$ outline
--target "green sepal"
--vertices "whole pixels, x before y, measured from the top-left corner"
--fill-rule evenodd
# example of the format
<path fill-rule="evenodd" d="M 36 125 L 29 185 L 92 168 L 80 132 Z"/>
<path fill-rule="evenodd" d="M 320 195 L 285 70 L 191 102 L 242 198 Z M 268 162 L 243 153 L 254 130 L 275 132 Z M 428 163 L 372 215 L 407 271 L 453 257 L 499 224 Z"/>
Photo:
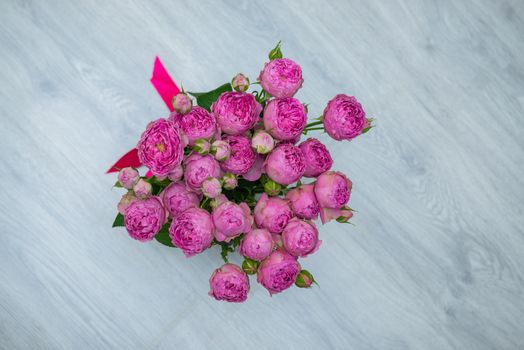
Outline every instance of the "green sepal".
<path fill-rule="evenodd" d="M 283 57 L 280 46 L 281 46 L 281 41 L 279 41 L 275 47 L 269 52 L 268 56 L 270 60 L 279 59 Z"/>

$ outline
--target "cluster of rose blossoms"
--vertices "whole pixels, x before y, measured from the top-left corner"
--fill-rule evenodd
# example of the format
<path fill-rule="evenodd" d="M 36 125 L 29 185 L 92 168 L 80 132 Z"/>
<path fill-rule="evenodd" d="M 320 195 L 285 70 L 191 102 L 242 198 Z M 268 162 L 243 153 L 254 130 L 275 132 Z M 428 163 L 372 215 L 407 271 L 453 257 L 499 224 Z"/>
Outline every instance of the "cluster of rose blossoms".
<path fill-rule="evenodd" d="M 239 73 L 209 107 L 194 105 L 188 94 L 194 95 L 199 103 L 204 94 L 180 93 L 173 98 L 174 112 L 167 118 L 150 122 L 137 145 L 139 159 L 149 170 L 149 174 L 141 177 L 136 169 L 128 167 L 120 170 L 116 186 L 128 189 L 118 205 L 119 215 L 130 236 L 139 241 L 149 241 L 154 238 L 165 245 L 178 248 L 189 258 L 215 245 L 220 246 L 225 264 L 214 271 L 210 278 L 210 295 L 219 301 L 240 302 L 246 301 L 250 286 L 248 274 L 256 274 L 258 282 L 272 294 L 281 292 L 294 284 L 305 289 L 315 282 L 311 273 L 302 269 L 298 259 L 316 252 L 321 243 L 317 227 L 312 220 L 320 218 L 323 224 L 333 219 L 344 224 L 352 217 L 352 211 L 347 205 L 353 183 L 342 173 L 331 170 L 333 161 L 326 146 L 313 137 L 300 142 L 300 137 L 312 130 L 325 130 L 334 140 L 350 140 L 371 129 L 371 122 L 355 97 L 339 94 L 329 101 L 321 117 L 307 124 L 307 106 L 293 97 L 303 84 L 301 67 L 289 58 L 283 58 L 278 44 L 271 52 L 257 82 L 263 89 L 248 94 L 249 79 Z M 242 266 L 228 263 L 227 254 L 237 250 L 244 258 Z M 309 183 L 302 183 L 303 177 L 315 180 Z"/>

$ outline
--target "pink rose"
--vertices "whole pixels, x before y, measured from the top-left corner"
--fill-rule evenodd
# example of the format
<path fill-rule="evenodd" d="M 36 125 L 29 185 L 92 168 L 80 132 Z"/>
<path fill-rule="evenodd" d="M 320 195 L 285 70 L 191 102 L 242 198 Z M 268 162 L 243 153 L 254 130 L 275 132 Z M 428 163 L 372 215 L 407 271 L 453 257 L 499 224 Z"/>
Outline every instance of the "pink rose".
<path fill-rule="evenodd" d="M 161 197 L 164 205 L 167 210 L 172 217 L 176 217 L 181 213 L 190 208 L 198 207 L 200 203 L 201 198 L 198 194 L 187 189 L 185 185 L 178 183 L 172 183 L 161 193 Z"/>
<path fill-rule="evenodd" d="M 195 191 L 200 191 L 202 184 L 207 178 L 211 177 L 220 178 L 222 173 L 219 164 L 211 155 L 205 155 L 203 156 L 196 153 L 193 153 L 184 160 L 185 169 L 184 178 L 186 185 L 191 189 Z"/>
<path fill-rule="evenodd" d="M 284 58 L 271 60 L 269 63 L 266 63 L 258 78 L 264 90 L 273 96 L 278 98 L 291 97 L 295 94 L 302 85 L 303 81 L 301 67 L 290 59 Z"/>
<path fill-rule="evenodd" d="M 312 220 L 317 218 L 320 211 L 320 207 L 315 195 L 314 190 L 314 184 L 304 184 L 299 187 L 292 189 L 286 194 L 285 198 L 289 200 L 291 208 L 295 214 L 297 216 L 304 219 L 308 219 Z"/>
<path fill-rule="evenodd" d="M 182 114 L 172 113 L 170 118 L 175 124 L 184 134 L 188 138 L 189 145 L 193 145 L 197 139 L 209 139 L 215 134 L 217 127 L 215 117 L 202 107 L 195 106 L 186 114 Z"/>
<path fill-rule="evenodd" d="M 231 153 L 230 157 L 221 164 L 222 168 L 225 172 L 229 172 L 238 175 L 242 175 L 247 173 L 253 165 L 255 161 L 256 155 L 251 146 L 250 141 L 248 137 L 241 135 L 235 136 L 229 135 L 224 140 L 230 145 L 231 149 Z"/>
<path fill-rule="evenodd" d="M 270 197 L 264 192 L 260 197 L 254 209 L 255 222 L 259 228 L 266 228 L 272 233 L 280 233 L 285 227 L 293 216 L 293 212 L 289 206 L 288 201 L 278 197 Z"/>
<path fill-rule="evenodd" d="M 213 297 L 217 300 L 222 300 L 230 302 L 244 302 L 247 298 L 250 286 L 248 277 L 239 266 L 232 264 L 226 264 L 215 270 L 209 279 L 210 287 L 209 295 Z"/>
<path fill-rule="evenodd" d="M 187 258 L 200 253 L 211 246 L 213 239 L 214 226 L 210 214 L 206 211 L 200 208 L 189 208 L 174 218 L 169 228 L 169 235 L 172 241 L 173 245 L 181 249 Z"/>
<path fill-rule="evenodd" d="M 253 260 L 260 261 L 266 258 L 271 252 L 273 248 L 273 239 L 271 233 L 266 229 L 254 229 L 246 234 L 242 239 L 240 246 L 240 254 L 248 258 Z"/>
<path fill-rule="evenodd" d="M 206 197 L 210 198 L 214 198 L 221 194 L 222 188 L 222 186 L 219 180 L 215 178 L 209 178 L 205 180 L 204 180 L 202 184 L 202 192 Z"/>
<path fill-rule="evenodd" d="M 322 173 L 329 170 L 333 163 L 333 161 L 328 150 L 325 145 L 318 140 L 314 138 L 309 138 L 298 146 L 304 154 L 306 169 L 304 176 L 309 177 L 316 177 Z"/>
<path fill-rule="evenodd" d="M 246 203 L 240 203 L 239 205 L 229 201 L 225 201 L 217 206 L 213 211 L 212 216 L 213 222 L 215 226 L 215 238 L 219 241 L 224 241 L 228 242 L 242 233 L 249 232 L 253 223 L 253 218 L 251 215 L 250 209 Z"/>
<path fill-rule="evenodd" d="M 262 261 L 257 272 L 257 281 L 263 285 L 268 290 L 271 295 L 282 291 L 292 286 L 294 283 L 301 268 L 296 258 L 283 250 L 279 249 L 271 253 L 269 257 Z"/>
<path fill-rule="evenodd" d="M 164 119 L 159 119 L 148 124 L 146 131 L 142 134 L 137 146 L 139 159 L 155 175 L 160 176 L 164 176 L 180 165 L 183 159 L 183 150 L 184 146 L 178 130 L 172 122 Z"/>
<path fill-rule="evenodd" d="M 117 206 L 118 212 L 123 215 L 125 214 L 125 211 L 130 204 L 138 200 L 134 194 L 133 191 L 128 191 L 127 193 L 123 195 Z"/>
<path fill-rule="evenodd" d="M 318 238 L 318 231 L 314 223 L 296 218 L 292 218 L 282 233 L 282 238 L 283 244 L 287 252 L 296 257 L 304 257 L 315 252 L 322 242 Z"/>
<path fill-rule="evenodd" d="M 259 116 L 262 109 L 261 105 L 256 100 L 252 94 L 240 92 L 224 92 L 219 97 L 212 105 L 211 109 L 222 131 L 223 132 L 230 135 L 238 135 L 243 133 L 252 128 L 259 119 Z"/>
<path fill-rule="evenodd" d="M 180 165 L 176 167 L 168 174 L 169 181 L 170 180 L 173 182 L 177 182 L 181 180 L 183 176 L 184 170 L 182 166 L 183 165 Z"/>
<path fill-rule="evenodd" d="M 180 93 L 173 97 L 172 104 L 174 109 L 177 113 L 184 114 L 188 113 L 191 110 L 192 106 L 192 102 L 190 98 L 187 94 L 183 93 Z"/>
<path fill-rule="evenodd" d="M 273 138 L 270 134 L 265 131 L 261 130 L 257 130 L 254 135 L 251 141 L 251 144 L 258 154 L 266 154 L 270 152 L 274 149 L 275 142 Z"/>
<path fill-rule="evenodd" d="M 263 119 L 265 129 L 275 138 L 279 140 L 293 140 L 300 136 L 306 125 L 307 121 L 307 117 L 305 109 L 301 102 L 293 98 L 277 98 L 269 101 L 265 107 Z"/>
<path fill-rule="evenodd" d="M 318 177 L 314 188 L 315 194 L 320 206 L 324 208 L 328 208 L 339 209 L 346 205 L 349 200 L 352 187 L 352 183 L 342 172 L 328 171 Z"/>
<path fill-rule="evenodd" d="M 289 143 L 285 143 L 279 145 L 270 153 L 266 159 L 265 171 L 272 180 L 283 185 L 288 185 L 297 181 L 304 175 L 306 168 L 304 156 L 301 150 Z"/>
<path fill-rule="evenodd" d="M 339 94 L 329 101 L 324 111 L 323 117 L 325 130 L 334 140 L 350 140 L 361 134 L 364 129 L 370 125 L 365 117 L 365 113 L 360 103 L 352 96 L 348 96 L 343 94 Z"/>
<path fill-rule="evenodd" d="M 232 80 L 231 84 L 234 90 L 240 92 L 244 92 L 248 90 L 249 86 L 249 80 L 246 76 L 241 73 L 238 73 Z"/>
<path fill-rule="evenodd" d="M 334 219 L 335 219 L 340 222 L 347 222 L 351 217 L 352 219 L 353 214 L 351 210 L 344 207 L 343 207 L 339 209 L 329 208 L 322 208 L 320 212 L 320 215 L 322 223 L 325 224 L 330 221 Z"/>
<path fill-rule="evenodd" d="M 126 188 L 127 189 L 132 189 L 139 179 L 139 174 L 137 170 L 131 167 L 125 167 L 127 168 L 122 168 L 119 172 L 118 177 L 118 181 L 122 187 Z"/>
<path fill-rule="evenodd" d="M 139 179 L 139 181 L 134 185 L 133 190 L 136 196 L 140 199 L 144 199 L 150 196 L 152 192 L 152 185 L 144 180 L 143 179 Z"/>
<path fill-rule="evenodd" d="M 124 224 L 130 236 L 134 239 L 141 241 L 149 241 L 160 231 L 166 220 L 166 214 L 159 198 L 157 197 L 151 197 L 144 200 L 137 200 L 132 202 L 125 211 L 124 218 Z"/>

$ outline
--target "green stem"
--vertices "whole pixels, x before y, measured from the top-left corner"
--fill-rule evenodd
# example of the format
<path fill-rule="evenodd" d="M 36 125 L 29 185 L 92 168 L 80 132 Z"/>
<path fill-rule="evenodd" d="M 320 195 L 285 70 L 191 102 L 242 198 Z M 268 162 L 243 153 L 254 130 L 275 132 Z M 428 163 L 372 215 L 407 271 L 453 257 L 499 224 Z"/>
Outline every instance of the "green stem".
<path fill-rule="evenodd" d="M 309 127 L 318 125 L 323 124 L 323 121 L 318 121 L 310 123 L 305 126 L 305 129 L 308 129 Z"/>

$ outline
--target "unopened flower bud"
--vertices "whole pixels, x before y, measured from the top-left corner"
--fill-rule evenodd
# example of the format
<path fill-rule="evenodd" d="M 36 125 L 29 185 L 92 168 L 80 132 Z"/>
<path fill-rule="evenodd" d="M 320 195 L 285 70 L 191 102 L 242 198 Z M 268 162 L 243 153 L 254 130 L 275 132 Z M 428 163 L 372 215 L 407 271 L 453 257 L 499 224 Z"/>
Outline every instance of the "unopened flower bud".
<path fill-rule="evenodd" d="M 126 167 L 121 169 L 118 175 L 118 181 L 122 187 L 126 188 L 127 189 L 132 189 L 133 187 L 137 182 L 139 178 L 139 174 L 137 170 L 131 167 Z"/>
<path fill-rule="evenodd" d="M 265 131 L 261 130 L 257 130 L 259 131 L 256 131 L 251 141 L 251 146 L 255 149 L 257 153 L 262 154 L 266 154 L 272 151 L 274 147 L 274 143 L 275 143 L 273 138 L 270 134 Z"/>
<path fill-rule="evenodd" d="M 172 103 L 173 107 L 175 111 L 181 114 L 185 114 L 189 112 L 191 110 L 192 106 L 192 102 L 190 98 L 187 94 L 183 93 L 179 93 L 173 98 Z"/>
<path fill-rule="evenodd" d="M 222 190 L 220 181 L 218 179 L 214 178 L 209 178 L 205 180 L 204 180 L 202 184 L 202 191 L 205 196 L 209 198 L 215 198 L 220 195 Z"/>
<path fill-rule="evenodd" d="M 211 149 L 211 153 L 215 156 L 215 159 L 219 161 L 224 161 L 228 159 L 231 153 L 231 148 L 228 142 L 227 142 L 223 140 L 217 140 L 212 143 Z"/>
<path fill-rule="evenodd" d="M 270 196 L 276 196 L 280 193 L 281 189 L 281 185 L 271 180 L 268 180 L 264 185 L 264 189 L 266 193 Z"/>
<path fill-rule="evenodd" d="M 309 271 L 305 270 L 301 270 L 297 276 L 295 281 L 295 285 L 300 288 L 310 288 L 313 283 L 315 283 L 315 281 L 312 275 Z"/>
<path fill-rule="evenodd" d="M 137 198 L 144 199 L 150 196 L 152 192 L 152 185 L 140 178 L 133 188 L 133 190 Z"/>
<path fill-rule="evenodd" d="M 242 264 L 242 268 L 245 273 L 249 275 L 255 274 L 257 271 L 260 263 L 254 260 L 247 258 L 246 257 Z"/>
<path fill-rule="evenodd" d="M 208 140 L 204 139 L 197 139 L 194 144 L 193 149 L 198 153 L 202 155 L 209 153 L 211 146 Z"/>
<path fill-rule="evenodd" d="M 222 178 L 223 183 L 223 187 L 228 190 L 231 190 L 237 187 L 238 183 L 237 177 L 234 174 L 230 173 L 226 173 Z"/>
<path fill-rule="evenodd" d="M 233 78 L 231 83 L 234 90 L 240 92 L 244 92 L 248 90 L 249 86 L 249 80 L 246 76 L 241 73 L 239 73 Z"/>

